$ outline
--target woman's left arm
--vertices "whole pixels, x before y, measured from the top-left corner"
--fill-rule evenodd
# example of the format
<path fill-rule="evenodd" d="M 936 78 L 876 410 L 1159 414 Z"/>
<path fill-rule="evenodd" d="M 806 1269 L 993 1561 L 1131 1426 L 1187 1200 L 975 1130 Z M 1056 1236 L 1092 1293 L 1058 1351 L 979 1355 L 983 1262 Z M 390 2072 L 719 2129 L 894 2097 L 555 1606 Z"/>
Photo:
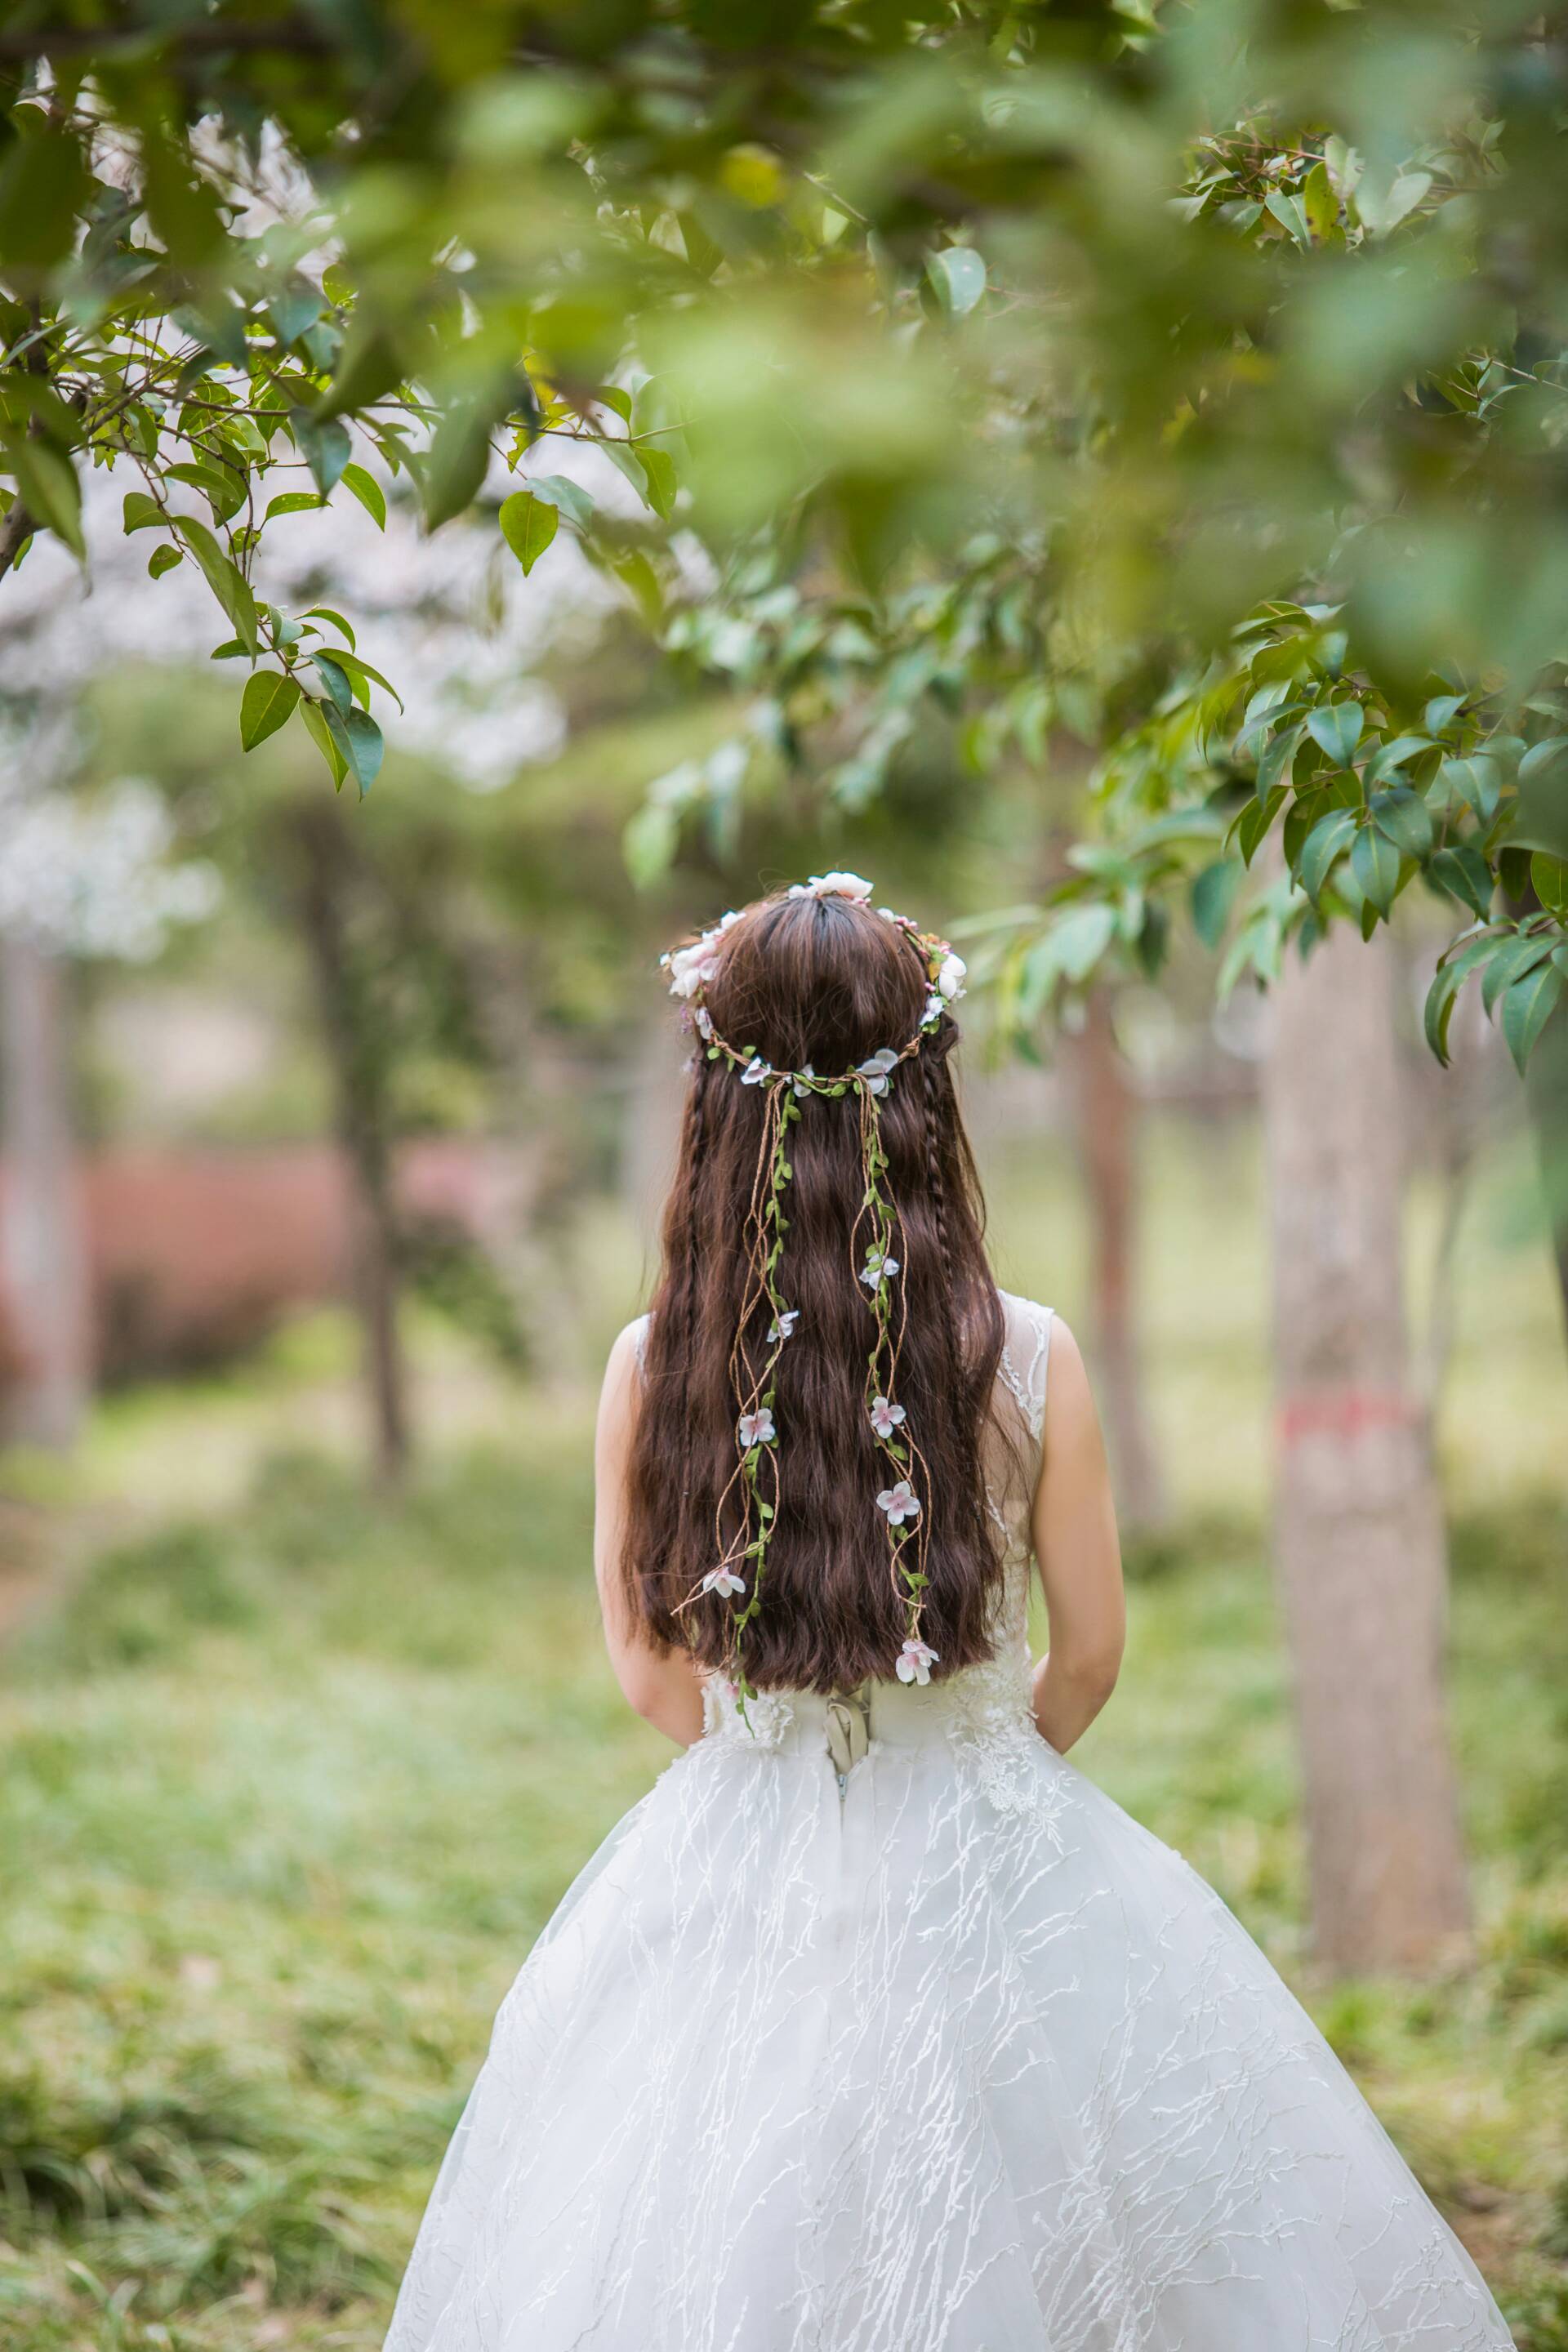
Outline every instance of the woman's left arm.
<path fill-rule="evenodd" d="M 695 1667 L 684 1652 L 657 1652 L 636 1618 L 623 1582 L 622 1563 L 627 1520 L 626 1481 L 638 1392 L 637 1324 L 622 1330 L 611 1352 L 601 1394 L 595 1434 L 595 1566 L 606 1644 L 621 1690 L 631 1706 L 681 1748 L 689 1747 L 701 1736 L 703 1722 L 702 1691 Z"/>

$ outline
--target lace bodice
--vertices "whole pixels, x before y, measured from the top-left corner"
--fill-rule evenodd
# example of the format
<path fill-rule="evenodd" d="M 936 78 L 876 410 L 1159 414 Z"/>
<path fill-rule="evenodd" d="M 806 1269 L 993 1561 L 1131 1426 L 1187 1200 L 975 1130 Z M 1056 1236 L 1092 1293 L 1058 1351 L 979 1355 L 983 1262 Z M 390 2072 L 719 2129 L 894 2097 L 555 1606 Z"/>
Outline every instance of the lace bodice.
<path fill-rule="evenodd" d="M 733 1688 L 720 1675 L 710 1676 L 705 1690 L 705 1737 L 766 1751 L 826 1748 L 842 1778 L 879 1738 L 901 1746 L 944 1739 L 1003 1810 L 1029 1801 L 1029 1765 L 1037 1742 L 1030 1705 L 1027 1612 L 1031 1547 L 1029 1521 L 1042 1442 L 1052 1310 L 1003 1292 L 1005 1334 L 986 1447 L 985 1503 L 1004 1545 L 1005 1572 L 997 1608 L 993 1656 L 921 1688 L 880 1681 L 829 1699 L 811 1693 L 768 1691 L 751 1700 L 743 1718 L 735 1706 Z"/>

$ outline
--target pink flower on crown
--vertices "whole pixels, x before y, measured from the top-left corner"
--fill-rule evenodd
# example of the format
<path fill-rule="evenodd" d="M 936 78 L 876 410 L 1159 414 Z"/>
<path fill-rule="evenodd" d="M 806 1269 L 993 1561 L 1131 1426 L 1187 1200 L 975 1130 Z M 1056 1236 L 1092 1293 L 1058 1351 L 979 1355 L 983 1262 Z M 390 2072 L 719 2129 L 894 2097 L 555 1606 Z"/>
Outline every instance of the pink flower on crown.
<path fill-rule="evenodd" d="M 742 1082 L 745 1085 L 759 1085 L 774 1075 L 771 1066 L 762 1056 L 753 1056 L 742 1074 Z"/>
<path fill-rule="evenodd" d="M 921 1510 L 920 1500 L 914 1496 L 908 1478 L 900 1478 L 890 1488 L 881 1491 L 877 1497 L 878 1507 L 884 1512 L 890 1527 L 901 1527 L 906 1519 L 918 1517 Z"/>
<path fill-rule="evenodd" d="M 738 1425 L 738 1436 L 742 1448 L 750 1450 L 752 1446 L 771 1443 L 775 1439 L 776 1433 L 771 1409 L 762 1405 L 753 1412 L 740 1415 Z"/>
<path fill-rule="evenodd" d="M 723 1599 L 744 1591 L 744 1582 L 727 1564 L 722 1563 L 704 1575 L 700 1588 L 702 1594 L 713 1593 Z"/>
<path fill-rule="evenodd" d="M 931 1666 L 939 1662 L 939 1654 L 917 1637 L 906 1640 L 895 1666 L 896 1677 L 905 1685 L 915 1684 L 923 1686 L 929 1684 Z"/>
<path fill-rule="evenodd" d="M 885 1047 L 878 1051 L 857 1067 L 855 1075 L 864 1082 L 867 1091 L 874 1095 L 881 1095 L 887 1091 L 889 1073 L 898 1066 L 900 1056 L 898 1050 Z"/>
<path fill-rule="evenodd" d="M 869 1410 L 869 1417 L 876 1434 L 884 1440 L 890 1439 L 894 1432 L 907 1418 L 905 1407 L 879 1395 L 874 1399 Z"/>

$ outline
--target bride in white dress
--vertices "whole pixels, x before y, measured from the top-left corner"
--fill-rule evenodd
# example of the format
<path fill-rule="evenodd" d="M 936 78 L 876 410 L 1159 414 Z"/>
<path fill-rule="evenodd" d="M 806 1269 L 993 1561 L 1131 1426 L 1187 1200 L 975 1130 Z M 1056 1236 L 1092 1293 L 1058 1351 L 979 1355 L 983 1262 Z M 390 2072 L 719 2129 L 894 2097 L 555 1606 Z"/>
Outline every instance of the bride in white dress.
<path fill-rule="evenodd" d="M 963 966 L 848 876 L 830 876 L 749 908 L 669 960 L 700 1038 L 656 1308 L 616 1342 L 599 1413 L 596 1559 L 611 1655 L 627 1698 L 684 1749 L 579 1877 L 516 1979 L 433 2194 L 397 2305 L 386 2352 L 1495 2352 L 1511 2340 L 1485 2284 L 1303 2011 L 1211 1889 L 1063 1759 L 1109 1695 L 1121 1652 L 1121 1581 L 1100 1434 L 1077 1347 L 1047 1308 L 994 1292 L 980 1246 L 977 1202 L 947 1065 Z M 1051 1649 L 1032 1669 L 1025 1623 L 1032 1562 L 1044 1584 Z"/>

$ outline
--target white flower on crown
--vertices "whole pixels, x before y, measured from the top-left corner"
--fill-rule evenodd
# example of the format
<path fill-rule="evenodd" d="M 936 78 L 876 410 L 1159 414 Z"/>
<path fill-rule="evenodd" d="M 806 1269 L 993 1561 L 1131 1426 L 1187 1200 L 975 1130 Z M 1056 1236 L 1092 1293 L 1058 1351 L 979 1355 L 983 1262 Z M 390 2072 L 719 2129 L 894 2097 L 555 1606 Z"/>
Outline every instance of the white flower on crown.
<path fill-rule="evenodd" d="M 869 1409 L 870 1422 L 878 1436 L 885 1440 L 891 1438 L 895 1430 L 906 1421 L 906 1408 L 879 1394 L 874 1400 Z"/>
<path fill-rule="evenodd" d="M 905 1685 L 914 1684 L 923 1686 L 929 1684 L 931 1666 L 939 1662 L 939 1654 L 918 1638 L 910 1638 L 905 1642 L 895 1667 L 896 1677 Z"/>
<path fill-rule="evenodd" d="M 947 1009 L 947 1001 L 939 991 L 934 989 L 928 997 L 922 1016 L 922 1026 L 935 1023 Z"/>
<path fill-rule="evenodd" d="M 760 1056 L 754 1056 L 742 1073 L 742 1083 L 747 1085 L 758 1085 L 773 1076 L 772 1066 Z"/>
<path fill-rule="evenodd" d="M 711 1039 L 713 1033 L 713 1024 L 710 1016 L 704 1006 L 699 1005 L 695 1010 L 693 1016 L 696 1027 L 704 1039 Z"/>
<path fill-rule="evenodd" d="M 813 1066 L 807 1061 L 793 1076 L 792 1081 L 794 1092 L 797 1098 L 805 1097 L 813 1091 L 812 1087 L 804 1082 L 814 1078 L 816 1075 Z"/>
<path fill-rule="evenodd" d="M 967 967 L 963 960 L 956 954 L 950 951 L 943 960 L 936 976 L 937 992 L 948 1003 L 956 1001 L 965 992 Z"/>
<path fill-rule="evenodd" d="M 878 1507 L 883 1511 L 890 1527 L 901 1527 L 906 1518 L 918 1517 L 921 1504 L 914 1495 L 908 1478 L 900 1478 L 890 1488 L 880 1491 L 877 1497 Z"/>
<path fill-rule="evenodd" d="M 864 1082 L 867 1091 L 874 1095 L 887 1093 L 889 1074 L 899 1064 L 900 1056 L 896 1049 L 883 1047 L 856 1067 L 855 1075 Z"/>
<path fill-rule="evenodd" d="M 712 971 L 709 940 L 706 937 L 690 946 L 673 950 L 666 960 L 670 975 L 670 994 L 689 1000 L 697 994 Z"/>
<path fill-rule="evenodd" d="M 749 1451 L 752 1446 L 773 1442 L 776 1433 L 771 1409 L 763 1405 L 753 1412 L 741 1415 L 738 1422 L 738 1433 L 741 1444 Z"/>
<path fill-rule="evenodd" d="M 704 1575 L 700 1589 L 702 1593 L 715 1593 L 723 1599 L 744 1591 L 744 1582 L 728 1565 L 722 1564 Z"/>
<path fill-rule="evenodd" d="M 900 1261 L 879 1249 L 869 1249 L 858 1277 L 874 1294 L 884 1281 L 900 1272 Z"/>
<path fill-rule="evenodd" d="M 806 883 L 792 885 L 787 895 L 792 898 L 818 898 L 837 895 L 861 901 L 869 900 L 873 886 L 862 877 L 847 871 L 835 871 L 825 875 L 811 877 Z"/>
<path fill-rule="evenodd" d="M 799 1309 L 785 1309 L 779 1312 L 767 1335 L 770 1343 L 781 1343 L 793 1336 L 799 1316 Z"/>

